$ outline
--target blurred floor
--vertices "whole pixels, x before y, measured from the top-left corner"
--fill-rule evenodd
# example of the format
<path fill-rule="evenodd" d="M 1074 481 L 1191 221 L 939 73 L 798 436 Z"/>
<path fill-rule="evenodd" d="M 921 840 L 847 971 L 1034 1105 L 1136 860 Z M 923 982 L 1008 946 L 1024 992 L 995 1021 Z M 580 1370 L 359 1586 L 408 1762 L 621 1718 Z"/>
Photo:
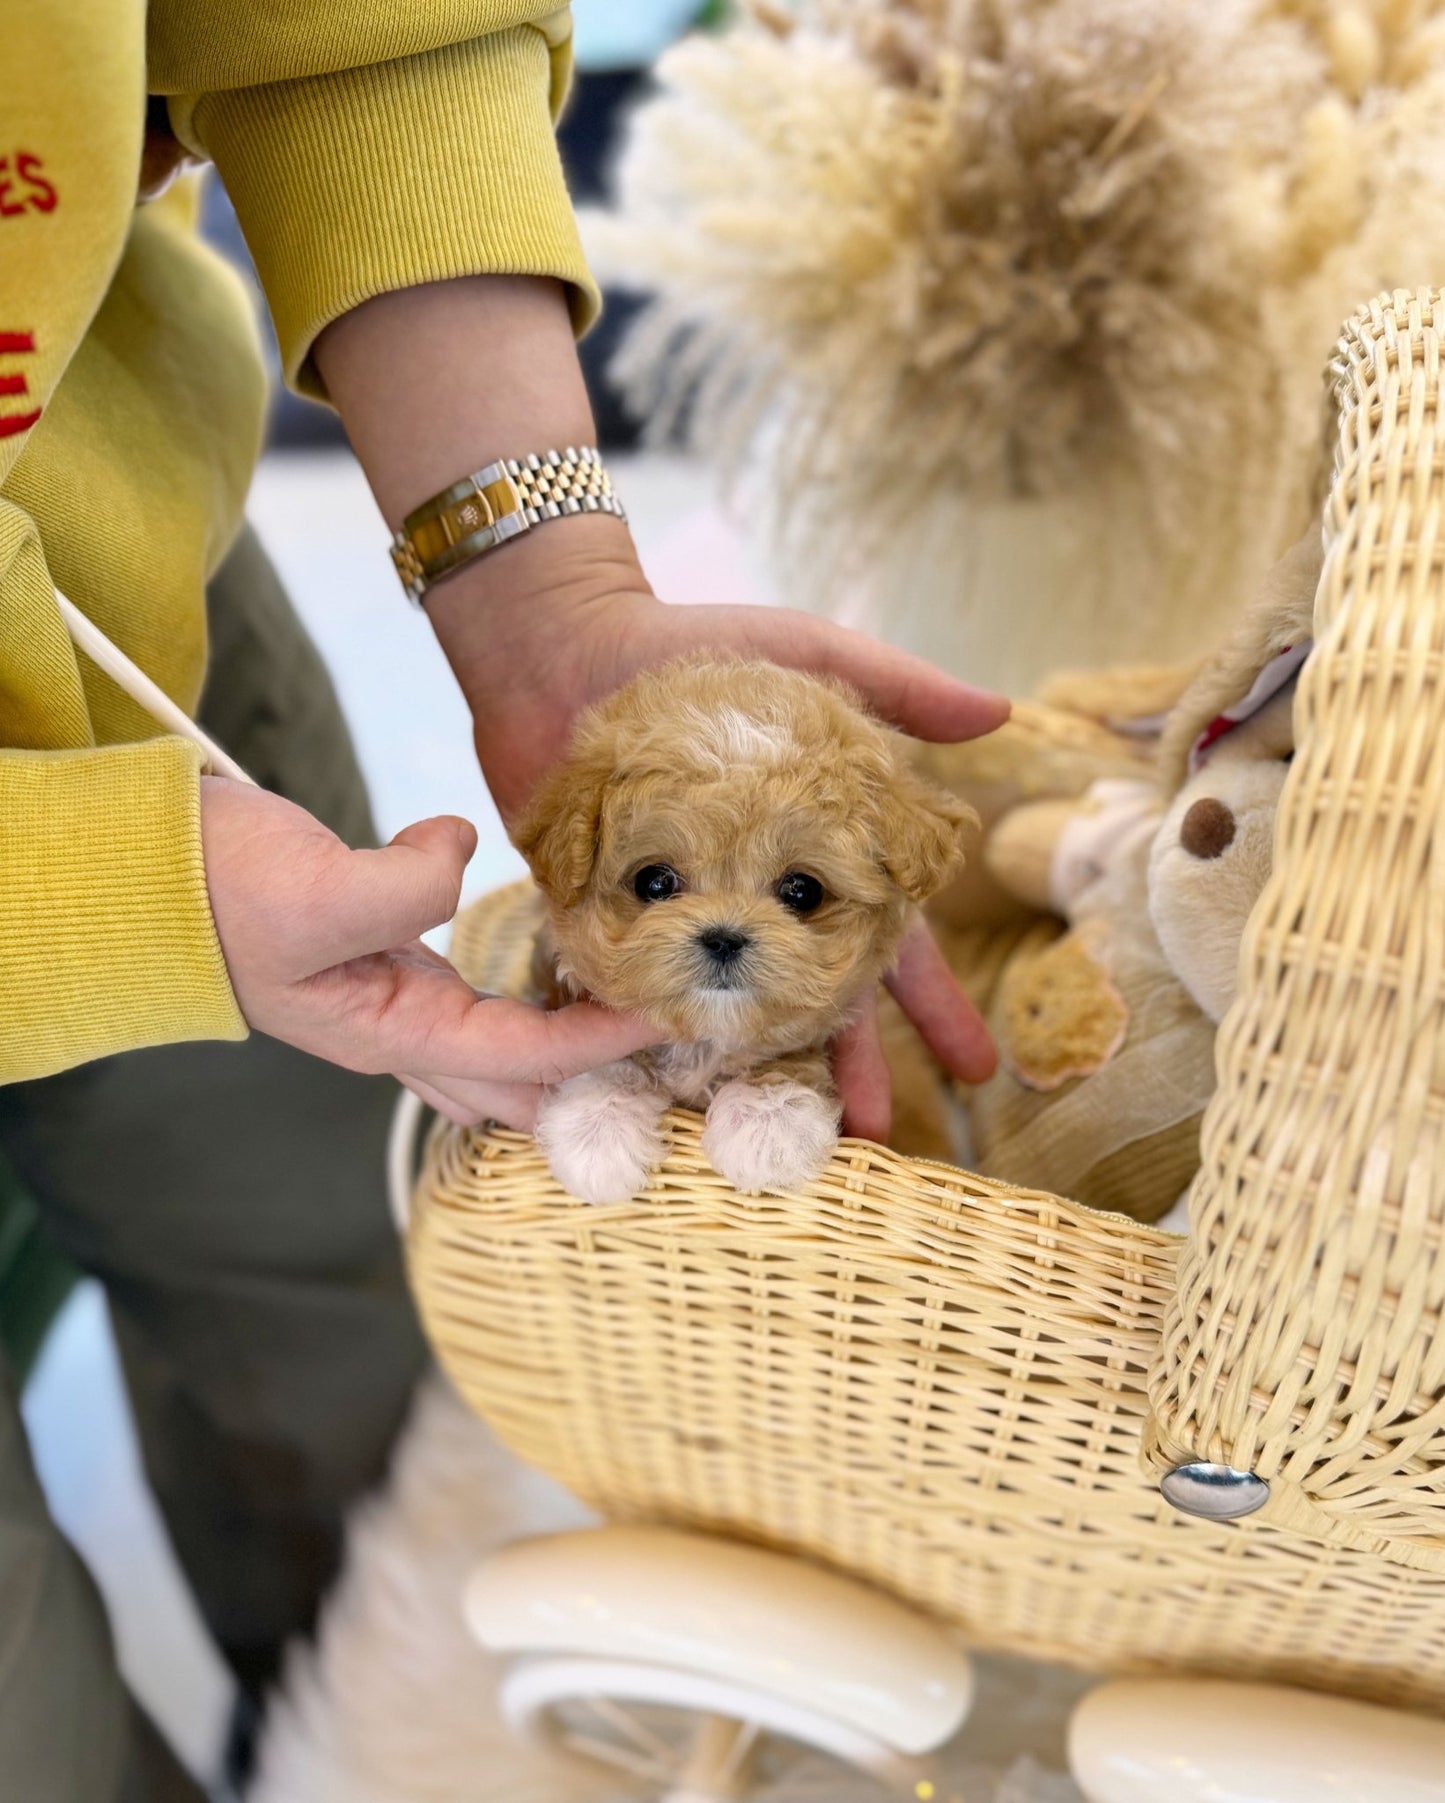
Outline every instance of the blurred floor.
<path fill-rule="evenodd" d="M 521 868 L 482 785 L 471 750 L 468 715 L 424 618 L 405 605 L 386 554 L 386 535 L 359 470 L 346 451 L 274 453 L 263 462 L 252 497 L 253 518 L 336 679 L 385 835 L 426 814 L 455 811 L 477 822 L 481 843 L 467 877 L 473 895 L 520 874 Z M 195 1771 L 214 1770 L 228 1706 L 229 1685 L 183 1588 L 141 1475 L 101 1298 L 95 1284 L 78 1289 L 53 1332 L 27 1393 L 25 1411 L 42 1477 L 55 1514 L 94 1570 L 111 1608 L 122 1665 L 134 1687 Z M 652 581 L 672 601 L 763 600 L 766 584 L 712 502 L 708 475 L 668 455 L 608 458 Z"/>

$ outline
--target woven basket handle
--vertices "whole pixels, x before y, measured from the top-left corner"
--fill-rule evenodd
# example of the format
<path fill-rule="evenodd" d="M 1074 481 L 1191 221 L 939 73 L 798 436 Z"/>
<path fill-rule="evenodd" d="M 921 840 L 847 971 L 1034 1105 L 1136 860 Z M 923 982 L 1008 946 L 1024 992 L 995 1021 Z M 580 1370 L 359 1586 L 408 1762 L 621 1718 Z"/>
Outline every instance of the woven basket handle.
<path fill-rule="evenodd" d="M 1445 1569 L 1445 829 L 1445 442 L 1441 436 L 1440 347 L 1445 301 L 1434 289 L 1381 297 L 1348 322 L 1332 370 L 1340 428 L 1316 618 L 1316 648 L 1302 675 L 1296 708 L 1299 746 L 1279 810 L 1274 873 L 1247 931 L 1240 994 L 1218 1037 L 1219 1088 L 1203 1126 L 1202 1167 L 1192 1193 L 1192 1233 L 1153 1368 L 1145 1458 L 1157 1475 L 1191 1460 L 1214 1461 L 1267 1480 L 1266 1518 L 1409 1563 Z"/>

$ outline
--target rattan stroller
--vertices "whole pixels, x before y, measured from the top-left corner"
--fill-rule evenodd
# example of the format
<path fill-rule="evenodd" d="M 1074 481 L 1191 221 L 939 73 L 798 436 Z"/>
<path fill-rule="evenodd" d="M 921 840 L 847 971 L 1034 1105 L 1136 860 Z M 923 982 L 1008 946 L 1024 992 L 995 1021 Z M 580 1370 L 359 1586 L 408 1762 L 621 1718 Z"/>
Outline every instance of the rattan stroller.
<path fill-rule="evenodd" d="M 827 1744 L 900 1792 L 932 1793 L 918 1758 L 959 1720 L 968 1698 L 957 1642 L 1062 1660 L 1106 1674 L 1193 1674 L 1301 1687 L 1427 1716 L 1445 1706 L 1445 846 L 1434 824 L 1445 793 L 1445 442 L 1441 405 L 1441 295 L 1383 296 L 1348 323 L 1330 372 L 1339 434 L 1312 654 L 1298 694 L 1298 747 L 1279 818 L 1275 873 L 1249 927 L 1240 998 L 1223 1026 L 1189 1240 L 852 1140 L 806 1193 L 741 1198 L 709 1171 L 692 1117 L 671 1116 L 669 1160 L 635 1204 L 591 1209 L 561 1193 L 529 1140 L 500 1131 L 435 1131 L 413 1196 L 409 1261 L 431 1339 L 460 1390 L 510 1446 L 617 1522 L 723 1539 L 722 1567 L 661 1537 L 610 1528 L 584 1547 L 514 1549 L 476 1579 L 469 1605 L 479 1632 L 520 1655 L 516 1715 L 605 1752 L 566 1723 L 569 1697 L 683 1702 L 705 1725 L 660 1784 L 676 1800 L 746 1796 L 747 1735 L 727 1730 L 728 1717 Z M 453 955 L 474 983 L 504 990 L 522 974 L 537 905 L 522 887 L 490 897 L 460 920 Z M 1445 1796 L 1445 1729 L 1371 1711 L 1385 1796 Z M 741 1670 L 699 1630 L 742 1596 L 752 1637 L 788 1654 Z M 1160 1493 L 1165 1474 L 1205 1464 L 1176 1482 L 1214 1484 L 1201 1507 L 1244 1519 L 1196 1519 Z M 778 1557 L 804 1561 L 829 1595 L 797 1604 L 778 1587 Z M 1427 1760 L 1430 1788 L 1390 1760 L 1407 1743 Z M 683 1679 L 672 1693 L 639 1675 L 670 1660 Z M 798 1660 L 839 1668 L 798 1680 Z"/>

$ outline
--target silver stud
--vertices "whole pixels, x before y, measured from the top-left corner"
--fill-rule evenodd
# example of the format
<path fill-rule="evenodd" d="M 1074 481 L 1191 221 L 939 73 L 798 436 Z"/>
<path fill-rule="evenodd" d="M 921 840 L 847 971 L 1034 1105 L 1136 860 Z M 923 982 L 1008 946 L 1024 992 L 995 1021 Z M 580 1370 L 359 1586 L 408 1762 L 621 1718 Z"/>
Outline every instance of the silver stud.
<path fill-rule="evenodd" d="M 1269 1484 L 1255 1475 L 1223 1464 L 1196 1461 L 1180 1465 L 1165 1475 L 1160 1484 L 1162 1495 L 1179 1512 L 1208 1520 L 1229 1521 L 1252 1514 L 1269 1500 Z"/>

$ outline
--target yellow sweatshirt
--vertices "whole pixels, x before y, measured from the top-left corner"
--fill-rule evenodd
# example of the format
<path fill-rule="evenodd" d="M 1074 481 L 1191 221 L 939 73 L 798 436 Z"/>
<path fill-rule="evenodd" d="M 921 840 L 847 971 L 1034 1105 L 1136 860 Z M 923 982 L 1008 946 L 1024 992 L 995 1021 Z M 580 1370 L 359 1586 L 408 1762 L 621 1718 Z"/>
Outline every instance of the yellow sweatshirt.
<path fill-rule="evenodd" d="M 371 295 L 421 282 L 490 271 L 552 274 L 570 284 L 579 325 L 596 309 L 554 146 L 552 119 L 568 74 L 569 11 L 528 0 L 74 0 L 33 0 L 7 10 L 0 84 L 0 1082 L 40 1075 L 116 1050 L 169 1041 L 245 1035 L 210 918 L 199 837 L 197 753 L 156 726 L 70 644 L 53 597 L 57 585 L 188 711 L 198 698 L 206 657 L 203 586 L 234 534 L 262 432 L 263 382 L 249 302 L 239 280 L 192 236 L 182 203 L 136 207 L 146 93 L 166 95 L 176 137 L 217 165 L 244 227 L 275 322 L 288 381 L 321 395 L 310 349 L 323 326 Z"/>

